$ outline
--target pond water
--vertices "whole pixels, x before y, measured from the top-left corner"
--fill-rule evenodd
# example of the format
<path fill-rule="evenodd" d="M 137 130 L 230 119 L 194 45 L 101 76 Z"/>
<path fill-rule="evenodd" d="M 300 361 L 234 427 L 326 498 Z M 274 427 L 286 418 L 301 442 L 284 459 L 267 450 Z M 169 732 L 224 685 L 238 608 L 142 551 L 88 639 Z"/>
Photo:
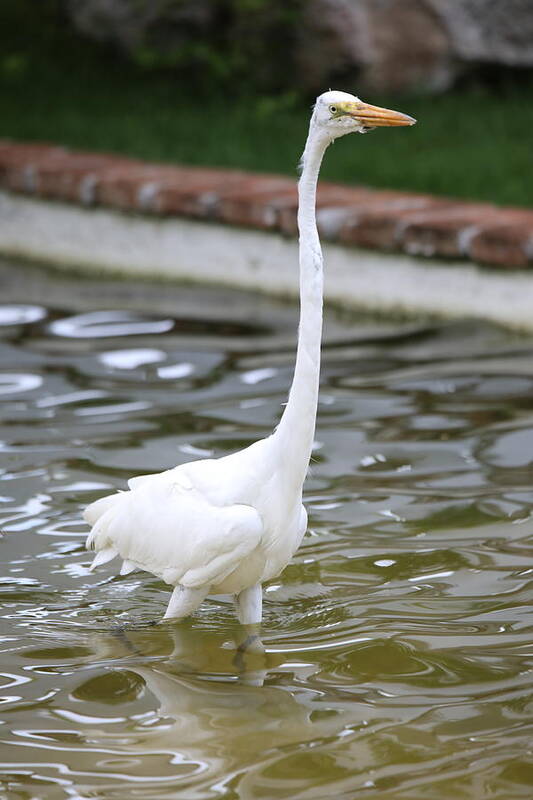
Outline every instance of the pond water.
<path fill-rule="evenodd" d="M 291 377 L 297 307 L 237 291 L 65 276 L 5 262 L 0 265 L 0 422 L 1 634 L 0 796 L 9 800 L 224 798 L 309 800 L 365 798 L 467 800 L 530 798 L 533 792 L 533 656 L 531 607 L 533 580 L 533 341 L 479 322 L 396 321 L 327 312 L 321 397 L 314 459 L 305 494 L 311 523 L 302 547 L 282 576 L 265 587 L 264 654 L 239 651 L 242 635 L 228 598 L 212 598 L 186 623 L 152 625 L 166 609 L 169 588 L 145 572 L 117 578 L 111 564 L 90 575 L 81 508 L 136 474 L 157 471 L 197 457 L 224 455 L 268 433 L 278 419 Z"/>

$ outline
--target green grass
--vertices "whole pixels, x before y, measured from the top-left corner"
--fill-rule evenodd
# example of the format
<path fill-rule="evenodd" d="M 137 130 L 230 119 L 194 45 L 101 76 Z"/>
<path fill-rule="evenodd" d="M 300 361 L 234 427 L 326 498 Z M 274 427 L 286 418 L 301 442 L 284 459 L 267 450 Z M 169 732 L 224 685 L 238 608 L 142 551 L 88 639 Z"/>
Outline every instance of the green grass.
<path fill-rule="evenodd" d="M 171 73 L 148 73 L 71 36 L 55 34 L 50 40 L 29 42 L 20 36 L 0 46 L 0 136 L 29 140 L 48 140 L 79 148 L 118 152 L 156 161 L 223 166 L 295 174 L 308 123 L 309 105 L 305 100 L 290 98 L 273 99 L 239 96 L 232 86 L 199 94 Z M 525 81 L 491 90 L 478 86 L 435 97 L 364 97 L 371 102 L 395 107 L 416 117 L 419 123 L 411 129 L 377 130 L 365 136 L 349 136 L 335 144 L 327 155 L 322 176 L 340 182 L 419 191 L 522 206 L 533 206 L 533 184 L 531 180 L 531 132 L 533 128 L 532 84 Z M 337 88 L 357 89 L 346 85 Z"/>

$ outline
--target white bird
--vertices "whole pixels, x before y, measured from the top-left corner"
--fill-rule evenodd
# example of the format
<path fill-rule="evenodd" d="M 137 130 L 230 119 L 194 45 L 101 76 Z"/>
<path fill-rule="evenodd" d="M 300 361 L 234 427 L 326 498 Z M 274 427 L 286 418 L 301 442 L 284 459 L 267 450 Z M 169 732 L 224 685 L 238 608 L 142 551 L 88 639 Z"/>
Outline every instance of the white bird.
<path fill-rule="evenodd" d="M 86 546 L 96 551 L 91 570 L 119 555 L 123 560 L 121 575 L 138 568 L 150 572 L 174 588 L 164 618 L 183 618 L 193 613 L 208 594 L 234 594 L 238 619 L 243 624 L 257 624 L 262 619 L 262 583 L 279 575 L 298 548 L 307 528 L 307 514 L 302 502 L 302 492 L 313 445 L 319 385 L 323 287 L 323 262 L 316 222 L 315 203 L 317 181 L 322 158 L 329 143 L 350 132 L 363 133 L 376 126 L 407 126 L 416 121 L 405 114 L 366 104 L 353 95 L 330 90 L 317 98 L 301 163 L 302 170 L 298 186 L 298 216 L 300 276 L 300 320 L 295 369 L 288 401 L 278 426 L 271 435 L 238 452 L 218 459 L 197 460 L 157 474 L 138 476 L 128 481 L 129 490 L 106 496 L 89 505 L 83 516 L 92 527 Z"/>

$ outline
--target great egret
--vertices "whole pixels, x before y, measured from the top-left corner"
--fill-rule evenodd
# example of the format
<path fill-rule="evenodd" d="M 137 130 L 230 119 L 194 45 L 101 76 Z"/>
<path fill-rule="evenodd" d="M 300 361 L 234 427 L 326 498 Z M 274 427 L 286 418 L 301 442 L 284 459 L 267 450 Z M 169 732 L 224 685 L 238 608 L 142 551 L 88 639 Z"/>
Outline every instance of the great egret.
<path fill-rule="evenodd" d="M 298 188 L 298 216 L 300 276 L 300 320 L 295 369 L 288 401 L 277 428 L 270 436 L 226 457 L 189 462 L 161 473 L 136 477 L 128 481 L 129 490 L 106 496 L 89 505 L 83 516 L 92 527 L 86 546 L 96 551 L 91 570 L 119 555 L 124 560 L 119 574 L 127 574 L 137 568 L 149 571 L 174 587 L 164 618 L 182 618 L 192 614 L 208 594 L 234 594 L 238 619 L 244 625 L 260 623 L 262 616 L 262 583 L 280 574 L 297 549 L 307 528 L 307 514 L 302 502 L 302 490 L 309 463 L 314 436 L 319 384 L 323 285 L 323 264 L 315 211 L 316 186 L 321 162 L 328 144 L 351 131 L 363 133 L 375 127 L 412 125 L 416 120 L 404 114 L 367 104 L 350 94 L 330 90 L 317 98 L 310 122 Z"/>

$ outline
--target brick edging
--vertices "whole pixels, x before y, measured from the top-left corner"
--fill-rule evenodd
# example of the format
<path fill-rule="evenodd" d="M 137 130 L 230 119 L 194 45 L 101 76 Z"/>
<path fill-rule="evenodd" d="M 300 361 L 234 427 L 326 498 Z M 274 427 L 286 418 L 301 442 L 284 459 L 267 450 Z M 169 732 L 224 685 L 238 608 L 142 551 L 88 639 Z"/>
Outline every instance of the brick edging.
<path fill-rule="evenodd" d="M 25 143 L 0 140 L 0 187 L 11 191 L 88 206 L 99 206 L 164 216 L 182 216 L 275 231 L 290 235 L 296 234 L 297 181 L 283 176 L 259 174 L 235 170 L 155 164 L 111 154 L 77 151 L 46 143 Z M 467 202 L 416 193 L 354 187 L 322 182 L 317 194 L 317 216 L 321 235 L 332 242 L 417 255 L 467 259 L 482 264 L 508 268 L 533 267 L 533 210 Z"/>

